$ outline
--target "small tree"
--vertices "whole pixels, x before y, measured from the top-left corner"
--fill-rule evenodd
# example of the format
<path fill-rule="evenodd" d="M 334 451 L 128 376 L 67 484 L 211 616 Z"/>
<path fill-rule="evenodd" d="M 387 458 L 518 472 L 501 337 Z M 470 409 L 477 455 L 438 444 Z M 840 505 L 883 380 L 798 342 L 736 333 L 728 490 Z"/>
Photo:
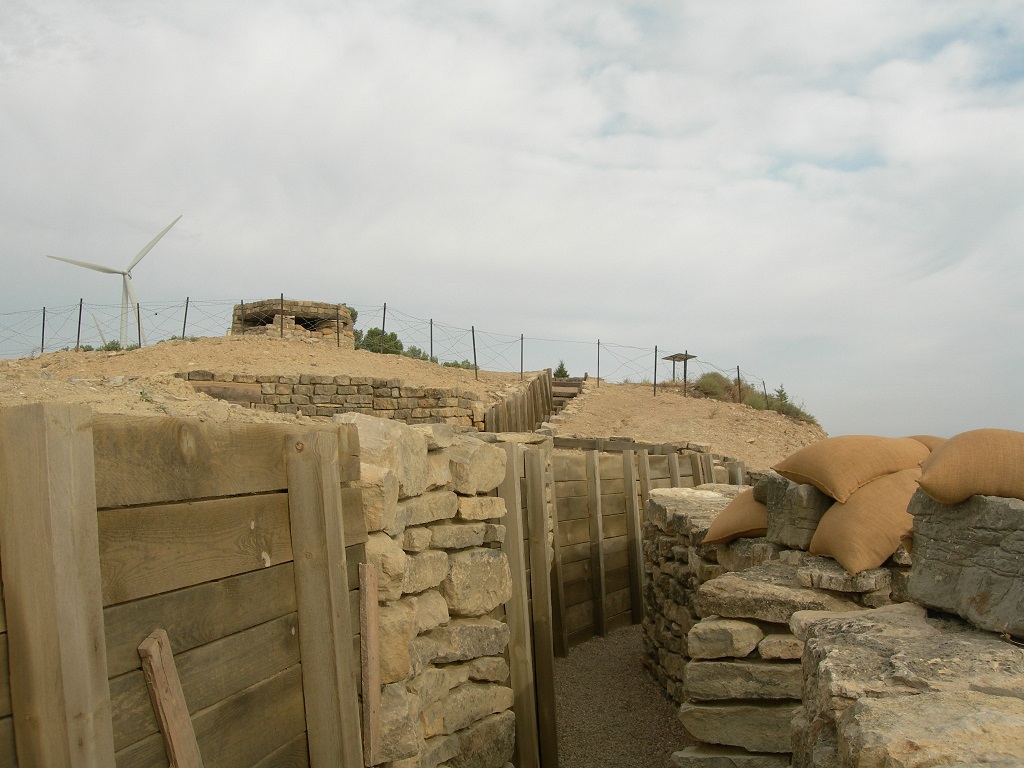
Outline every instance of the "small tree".
<path fill-rule="evenodd" d="M 375 327 L 363 332 L 358 330 L 354 331 L 356 348 L 378 353 L 391 354 L 402 354 L 404 348 L 403 344 L 394 332 L 386 333 L 381 329 Z"/>
<path fill-rule="evenodd" d="M 566 368 L 563 360 L 560 360 L 558 366 L 553 373 L 553 378 L 568 378 L 569 374 Z"/>

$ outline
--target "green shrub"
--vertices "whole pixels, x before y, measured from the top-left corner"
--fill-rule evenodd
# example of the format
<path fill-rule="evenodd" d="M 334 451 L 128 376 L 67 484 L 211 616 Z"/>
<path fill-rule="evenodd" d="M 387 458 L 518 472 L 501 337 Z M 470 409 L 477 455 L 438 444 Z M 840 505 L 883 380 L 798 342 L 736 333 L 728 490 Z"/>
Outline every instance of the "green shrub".
<path fill-rule="evenodd" d="M 569 377 L 569 374 L 567 370 L 563 360 L 560 360 L 557 367 L 552 374 L 553 378 L 560 379 Z"/>

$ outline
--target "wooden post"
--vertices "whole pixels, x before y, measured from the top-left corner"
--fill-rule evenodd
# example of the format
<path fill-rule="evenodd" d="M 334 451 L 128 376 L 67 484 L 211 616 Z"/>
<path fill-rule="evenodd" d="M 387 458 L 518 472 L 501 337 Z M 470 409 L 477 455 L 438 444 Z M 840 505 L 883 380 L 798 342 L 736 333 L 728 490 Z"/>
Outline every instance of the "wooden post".
<path fill-rule="evenodd" d="M 514 443 L 501 443 L 507 456 L 505 477 L 498 488 L 498 494 L 505 502 L 506 514 L 503 520 L 506 527 L 506 535 L 502 544 L 502 550 L 508 558 L 512 579 L 512 599 L 505 604 L 506 620 L 510 631 L 509 654 L 511 684 L 514 695 L 514 711 L 516 718 L 516 753 L 512 761 L 521 768 L 540 768 L 539 740 L 530 612 L 526 576 L 526 558 L 522 520 L 522 503 L 518 469 L 519 446 Z"/>
<path fill-rule="evenodd" d="M 114 766 L 114 749 L 102 606 L 91 415 L 87 407 L 46 403 L 0 410 L 0 557 L 6 613 L 12 712 L 18 763 L 22 766 L 45 766 L 49 768 L 105 767 Z"/>
<path fill-rule="evenodd" d="M 151 700 L 163 737 L 165 749 L 171 768 L 203 768 L 203 762 L 174 661 L 169 639 L 165 630 L 157 629 L 146 638 L 138 649 Z"/>
<path fill-rule="evenodd" d="M 607 635 L 606 592 L 606 584 L 603 551 L 603 524 L 599 454 L 596 450 L 586 452 L 586 465 L 588 500 L 588 515 L 590 527 L 590 552 L 592 597 L 594 605 L 593 616 L 595 633 L 601 636 Z"/>
<path fill-rule="evenodd" d="M 706 483 L 715 483 L 714 462 L 712 454 L 700 453 L 700 459 L 703 469 L 703 473 Z"/>
<path fill-rule="evenodd" d="M 567 656 L 569 646 L 565 615 L 566 603 L 564 592 L 564 579 L 562 573 L 562 566 L 558 512 L 558 502 L 554 485 L 554 471 L 552 465 L 550 473 L 545 473 L 545 485 L 550 488 L 550 508 L 551 518 L 553 555 L 551 567 L 553 633 L 554 644 L 553 648 L 555 657 L 563 658 Z"/>
<path fill-rule="evenodd" d="M 736 485 L 745 485 L 745 466 L 743 462 L 739 461 L 732 461 L 725 464 L 729 474 L 728 480 L 729 484 Z"/>
<path fill-rule="evenodd" d="M 668 462 L 671 487 L 681 487 L 681 475 L 679 461 L 679 454 L 674 451 L 668 454 Z"/>
<path fill-rule="evenodd" d="M 526 451 L 527 511 L 529 517 L 532 607 L 534 635 L 534 661 L 536 678 L 541 764 L 546 768 L 558 768 L 557 732 L 555 702 L 550 572 L 548 568 L 548 549 L 542 457 L 541 450 Z"/>
<path fill-rule="evenodd" d="M 648 500 L 651 488 L 650 467 L 648 452 L 646 448 L 640 448 L 637 453 L 638 459 L 638 467 L 640 484 L 641 504 L 645 509 Z"/>
<path fill-rule="evenodd" d="M 694 488 L 707 482 L 704 472 L 704 465 L 701 459 L 701 454 L 697 453 L 692 453 L 690 456 L 691 468 Z"/>
<path fill-rule="evenodd" d="M 286 442 L 288 489 L 303 684 L 310 762 L 311 767 L 341 766 L 355 768 L 363 764 L 355 667 L 352 656 L 353 629 L 350 615 L 338 459 L 338 437 L 331 432 L 311 432 L 290 436 Z"/>
<path fill-rule="evenodd" d="M 636 473 L 634 463 L 634 453 L 630 450 L 623 450 L 622 455 L 625 498 L 626 506 L 627 544 L 629 557 L 631 613 L 633 624 L 640 623 L 643 618 L 642 583 L 644 570 L 643 566 L 641 512 L 636 491 Z"/>
<path fill-rule="evenodd" d="M 360 594 L 360 647 L 362 663 L 361 675 L 364 766 L 368 767 L 384 762 L 379 758 L 381 742 L 381 692 L 380 645 L 378 603 L 379 576 L 375 565 L 371 563 L 360 563 L 359 568 Z"/>

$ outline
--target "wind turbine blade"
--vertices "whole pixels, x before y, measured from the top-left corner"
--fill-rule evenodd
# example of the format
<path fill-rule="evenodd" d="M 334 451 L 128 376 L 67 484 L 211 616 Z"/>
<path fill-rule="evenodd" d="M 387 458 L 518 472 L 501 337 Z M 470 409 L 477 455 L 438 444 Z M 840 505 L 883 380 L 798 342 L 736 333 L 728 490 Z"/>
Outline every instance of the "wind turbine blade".
<path fill-rule="evenodd" d="M 103 346 L 106 346 L 107 341 L 94 314 L 90 310 L 89 313 L 92 318 L 98 334 L 102 342 Z"/>
<path fill-rule="evenodd" d="M 139 316 L 139 302 L 138 297 L 134 290 L 130 276 L 124 275 L 124 284 L 131 302 L 131 314 L 135 317 L 138 324 L 137 328 L 141 329 L 141 319 Z M 141 330 L 142 337 L 140 340 L 140 345 L 145 345 L 145 335 L 144 330 Z"/>
<path fill-rule="evenodd" d="M 67 263 L 100 272 L 110 274 L 125 274 L 122 270 L 112 268 L 101 265 L 48 255 L 47 258 Z"/>
<path fill-rule="evenodd" d="M 130 272 L 159 241 L 182 216 L 181 214 L 175 219 L 145 246 L 128 266 L 124 272 Z"/>

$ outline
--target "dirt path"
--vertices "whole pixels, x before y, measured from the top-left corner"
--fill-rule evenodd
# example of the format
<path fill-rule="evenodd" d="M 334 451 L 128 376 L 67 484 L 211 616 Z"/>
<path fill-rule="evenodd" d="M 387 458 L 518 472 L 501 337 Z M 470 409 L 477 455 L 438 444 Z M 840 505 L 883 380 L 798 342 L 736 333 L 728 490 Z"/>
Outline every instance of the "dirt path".
<path fill-rule="evenodd" d="M 613 631 L 603 638 L 594 638 L 572 649 L 566 659 L 555 659 L 556 704 L 559 742 L 559 765 L 564 768 L 666 768 L 672 753 L 696 743 L 686 732 L 677 718 L 677 708 L 665 696 L 643 667 L 640 657 L 642 650 L 642 630 L 639 624 Z"/>

